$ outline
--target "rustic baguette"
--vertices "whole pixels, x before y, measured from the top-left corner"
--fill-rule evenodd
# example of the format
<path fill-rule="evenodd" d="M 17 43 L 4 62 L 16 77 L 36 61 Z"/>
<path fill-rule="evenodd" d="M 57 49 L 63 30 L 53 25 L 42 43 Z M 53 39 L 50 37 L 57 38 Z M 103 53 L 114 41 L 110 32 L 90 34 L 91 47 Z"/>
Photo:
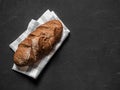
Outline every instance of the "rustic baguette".
<path fill-rule="evenodd" d="M 42 58 L 46 55 L 50 53 L 50 52 L 53 48 L 55 44 L 59 41 L 62 35 L 63 29 L 63 27 L 60 21 L 58 20 L 53 20 L 49 21 L 44 24 L 43 24 L 37 28 L 33 32 L 29 34 L 27 38 L 26 38 L 18 45 L 18 49 L 16 51 L 14 55 L 14 63 L 19 66 L 26 66 L 34 64 L 36 62 Z"/>

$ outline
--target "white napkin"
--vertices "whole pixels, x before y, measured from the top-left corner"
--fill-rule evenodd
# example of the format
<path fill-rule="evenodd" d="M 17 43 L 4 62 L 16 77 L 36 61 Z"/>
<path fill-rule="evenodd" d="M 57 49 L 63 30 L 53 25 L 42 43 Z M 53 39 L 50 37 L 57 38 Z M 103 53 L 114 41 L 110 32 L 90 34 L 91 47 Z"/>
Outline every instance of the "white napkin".
<path fill-rule="evenodd" d="M 35 79 L 36 79 L 46 65 L 50 59 L 55 53 L 61 45 L 65 39 L 66 39 L 70 32 L 69 30 L 58 17 L 55 13 L 54 11 L 47 10 L 37 21 L 32 19 L 29 23 L 27 28 L 28 29 L 24 31 L 16 40 L 12 42 L 9 46 L 13 51 L 16 51 L 18 47 L 18 44 L 22 41 L 36 28 L 40 25 L 50 20 L 51 20 L 55 19 L 60 20 L 63 25 L 63 32 L 61 40 L 56 44 L 54 48 L 50 53 L 50 54 L 45 57 L 41 60 L 40 60 L 32 66 L 30 68 L 29 66 L 23 67 L 22 68 L 17 66 L 14 64 L 12 68 L 12 70 L 14 70 L 21 73 L 31 77 Z"/>

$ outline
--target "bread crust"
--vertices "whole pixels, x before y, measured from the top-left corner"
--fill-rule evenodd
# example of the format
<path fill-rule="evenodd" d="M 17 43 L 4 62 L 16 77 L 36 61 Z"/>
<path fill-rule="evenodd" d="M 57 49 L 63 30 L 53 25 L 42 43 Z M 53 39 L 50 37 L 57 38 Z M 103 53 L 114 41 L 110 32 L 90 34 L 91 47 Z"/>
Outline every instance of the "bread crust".
<path fill-rule="evenodd" d="M 50 53 L 50 52 L 58 41 L 59 41 L 62 35 L 63 29 L 63 27 L 60 21 L 58 20 L 53 20 L 49 21 L 44 24 L 43 24 L 36 28 L 36 30 L 35 30 L 29 34 L 27 38 L 26 38 L 18 45 L 18 49 L 16 51 L 14 55 L 14 63 L 19 66 L 26 66 L 34 64 L 36 62 L 41 59 L 45 56 Z"/>

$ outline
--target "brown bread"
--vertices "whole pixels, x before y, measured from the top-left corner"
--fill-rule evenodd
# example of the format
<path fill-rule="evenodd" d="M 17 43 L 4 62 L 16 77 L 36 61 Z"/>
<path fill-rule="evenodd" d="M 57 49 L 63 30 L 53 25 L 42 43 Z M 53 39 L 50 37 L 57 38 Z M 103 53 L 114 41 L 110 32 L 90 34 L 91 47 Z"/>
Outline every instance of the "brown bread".
<path fill-rule="evenodd" d="M 50 53 L 50 52 L 53 48 L 55 44 L 59 41 L 62 35 L 63 27 L 60 21 L 58 20 L 52 20 L 50 21 L 49 21 L 44 24 L 43 24 L 37 28 L 35 29 L 37 30 L 35 30 L 29 34 L 27 38 L 26 38 L 18 45 L 18 49 L 16 51 L 14 55 L 14 63 L 19 66 L 26 66 L 34 64 L 36 62 L 42 58 L 46 55 Z"/>

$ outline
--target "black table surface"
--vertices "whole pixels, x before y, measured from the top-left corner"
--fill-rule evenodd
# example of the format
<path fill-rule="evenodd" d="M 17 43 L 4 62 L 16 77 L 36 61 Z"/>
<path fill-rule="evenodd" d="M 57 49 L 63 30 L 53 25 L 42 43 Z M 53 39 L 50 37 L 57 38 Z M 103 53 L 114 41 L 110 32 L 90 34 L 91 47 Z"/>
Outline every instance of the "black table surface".
<path fill-rule="evenodd" d="M 0 90 L 35 90 L 33 89 L 40 90 L 120 90 L 120 0 L 0 0 Z M 24 75 L 18 73 L 11 70 L 13 63 L 13 56 L 14 52 L 9 48 L 9 44 L 14 40 L 26 29 L 28 24 L 31 19 L 38 19 L 47 9 L 54 10 L 57 14 L 71 31 L 70 35 L 64 43 L 44 69 L 42 73 L 39 76 L 37 80 L 35 80 Z"/>

